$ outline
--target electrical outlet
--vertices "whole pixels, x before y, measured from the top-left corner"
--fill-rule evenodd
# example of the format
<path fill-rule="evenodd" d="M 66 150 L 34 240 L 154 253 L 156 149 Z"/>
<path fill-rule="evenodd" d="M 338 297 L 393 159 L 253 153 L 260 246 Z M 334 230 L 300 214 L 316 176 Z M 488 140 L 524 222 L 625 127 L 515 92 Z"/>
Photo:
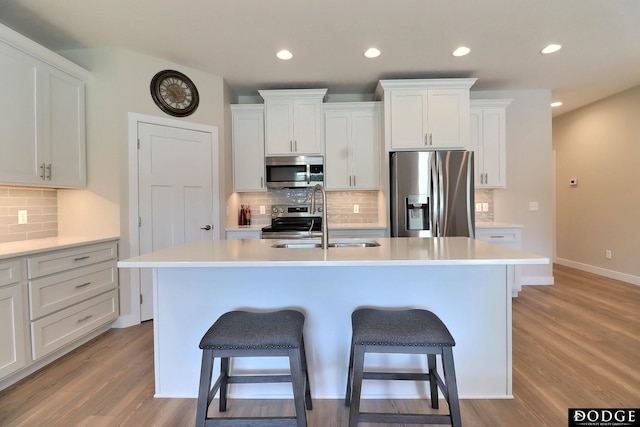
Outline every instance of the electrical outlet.
<path fill-rule="evenodd" d="M 609 260 L 613 259 L 612 258 L 612 251 L 607 249 L 606 251 L 605 249 L 605 258 Z"/>
<path fill-rule="evenodd" d="M 538 211 L 539 209 L 539 203 L 537 202 L 530 202 L 529 205 L 529 210 L 532 211 Z"/>
<path fill-rule="evenodd" d="M 478 202 L 477 204 L 476 202 L 476 212 L 482 212 L 482 203 Z"/>
<path fill-rule="evenodd" d="M 18 210 L 18 224 L 26 224 L 28 223 L 28 219 L 27 210 Z"/>
<path fill-rule="evenodd" d="M 353 213 L 359 213 L 359 206 L 358 204 L 354 204 L 353 207 Z"/>
<path fill-rule="evenodd" d="M 264 214 L 266 213 L 265 206 L 266 205 L 260 205 L 259 208 L 259 212 L 260 214 Z"/>
<path fill-rule="evenodd" d="M 489 210 L 489 204 L 487 202 L 483 202 L 482 205 L 482 212 L 488 212 Z"/>

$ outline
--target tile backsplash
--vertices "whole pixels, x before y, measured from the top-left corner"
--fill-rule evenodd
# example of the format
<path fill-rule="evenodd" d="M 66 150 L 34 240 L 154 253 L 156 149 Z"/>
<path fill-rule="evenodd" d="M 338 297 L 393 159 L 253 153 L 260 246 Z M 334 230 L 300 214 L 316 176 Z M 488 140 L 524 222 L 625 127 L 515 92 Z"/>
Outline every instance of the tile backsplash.
<path fill-rule="evenodd" d="M 379 191 L 327 191 L 328 217 L 329 221 L 334 224 L 366 224 L 379 225 L 378 210 L 378 203 Z M 246 193 L 234 193 L 230 205 L 231 209 L 239 208 L 242 204 L 251 206 L 252 225 L 268 225 L 271 221 L 270 206 L 274 204 L 310 204 L 310 191 L 305 189 L 280 189 L 266 192 Z M 230 218 L 226 225 L 231 226 L 238 225 L 235 212 L 230 212 Z M 353 204 L 358 204 L 359 213 L 353 213 Z M 260 214 L 259 206 L 265 206 L 265 214 Z M 320 204 L 320 196 L 318 192 L 317 200 Z"/>
<path fill-rule="evenodd" d="M 57 190 L 53 189 L 6 187 L 0 187 L 0 243 L 30 240 L 58 236 Z M 21 209 L 27 211 L 27 224 L 18 224 L 18 213 Z"/>

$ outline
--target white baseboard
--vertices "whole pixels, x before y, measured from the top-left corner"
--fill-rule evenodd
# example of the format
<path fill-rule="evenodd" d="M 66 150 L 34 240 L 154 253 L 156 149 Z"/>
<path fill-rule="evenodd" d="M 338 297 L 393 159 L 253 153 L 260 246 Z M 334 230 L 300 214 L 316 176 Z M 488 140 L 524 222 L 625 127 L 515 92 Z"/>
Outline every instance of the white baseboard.
<path fill-rule="evenodd" d="M 557 258 L 553 261 L 558 264 L 591 273 L 599 275 L 613 279 L 622 281 L 636 285 L 640 285 L 640 277 L 598 267 L 569 260 L 560 258 Z"/>
<path fill-rule="evenodd" d="M 521 276 L 521 285 L 554 285 L 554 276 Z"/>

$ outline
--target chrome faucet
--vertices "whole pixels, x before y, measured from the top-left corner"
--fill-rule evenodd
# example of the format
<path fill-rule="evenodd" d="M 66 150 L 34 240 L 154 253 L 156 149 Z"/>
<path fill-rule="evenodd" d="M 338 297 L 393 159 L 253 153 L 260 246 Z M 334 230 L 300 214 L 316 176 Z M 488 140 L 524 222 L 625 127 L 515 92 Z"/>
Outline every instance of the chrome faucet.
<path fill-rule="evenodd" d="M 323 249 L 328 249 L 328 236 L 327 213 L 327 204 L 326 193 L 324 188 L 322 184 L 316 184 L 313 188 L 311 195 L 311 202 L 310 207 L 311 213 L 315 213 L 315 201 L 317 189 L 321 191 L 322 199 L 321 218 L 322 216 L 321 230 L 322 234 L 321 241 L 321 245 Z"/>

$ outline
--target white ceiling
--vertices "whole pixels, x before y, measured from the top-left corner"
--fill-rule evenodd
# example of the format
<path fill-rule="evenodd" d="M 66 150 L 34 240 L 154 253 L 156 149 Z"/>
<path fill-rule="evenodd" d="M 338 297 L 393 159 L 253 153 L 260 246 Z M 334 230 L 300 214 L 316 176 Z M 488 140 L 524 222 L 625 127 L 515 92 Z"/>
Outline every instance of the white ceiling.
<path fill-rule="evenodd" d="M 507 90 L 552 89 L 553 99 L 565 102 L 554 114 L 559 114 L 640 84 L 640 0 L 131 0 L 0 0 L 0 22 L 55 51 L 91 47 L 123 47 L 222 76 L 238 95 L 257 95 L 256 89 L 300 87 L 328 87 L 330 94 L 372 93 L 379 79 L 400 78 L 474 77 L 479 78 L 472 90 Z M 556 54 L 542 55 L 539 50 L 549 43 L 563 44 L 563 49 Z M 364 59 L 362 52 L 371 45 L 379 48 L 383 55 L 373 60 Z M 450 53 L 461 44 L 473 49 L 469 56 L 455 59 Z M 290 49 L 295 54 L 291 61 L 279 61 L 274 54 L 282 48 Z"/>

